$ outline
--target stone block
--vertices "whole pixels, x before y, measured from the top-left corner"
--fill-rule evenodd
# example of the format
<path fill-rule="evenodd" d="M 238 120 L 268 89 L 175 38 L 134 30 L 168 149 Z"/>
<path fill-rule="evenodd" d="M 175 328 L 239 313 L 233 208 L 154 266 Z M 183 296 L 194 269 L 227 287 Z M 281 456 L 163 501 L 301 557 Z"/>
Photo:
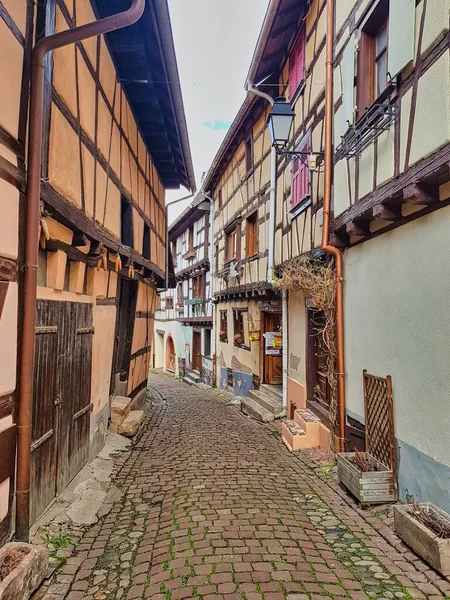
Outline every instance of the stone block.
<path fill-rule="evenodd" d="M 122 423 L 124 419 L 128 416 L 131 410 L 131 400 L 129 397 L 119 396 L 115 396 L 111 403 L 111 423 L 118 425 Z"/>
<path fill-rule="evenodd" d="M 140 410 L 131 411 L 122 423 L 118 427 L 118 433 L 125 436 L 129 437 L 133 437 L 138 432 L 139 428 L 142 423 L 144 419 L 144 411 Z"/>
<path fill-rule="evenodd" d="M 8 561 L 11 561 L 15 555 L 23 553 L 23 556 L 18 563 L 8 575 L 0 580 L 0 600 L 28 600 L 46 577 L 48 569 L 48 553 L 46 548 L 18 542 L 14 542 L 5 545 L 0 551 L 0 570 L 7 565 Z"/>

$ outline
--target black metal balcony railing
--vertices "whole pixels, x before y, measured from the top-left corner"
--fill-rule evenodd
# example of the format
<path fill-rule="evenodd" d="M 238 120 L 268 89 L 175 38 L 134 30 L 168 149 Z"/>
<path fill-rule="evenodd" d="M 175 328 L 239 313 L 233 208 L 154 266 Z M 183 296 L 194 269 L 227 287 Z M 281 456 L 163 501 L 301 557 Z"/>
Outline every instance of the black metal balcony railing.
<path fill-rule="evenodd" d="M 388 130 L 395 119 L 397 114 L 397 107 L 386 102 L 375 104 L 368 108 L 355 125 L 350 127 L 346 133 L 341 139 L 341 143 L 337 147 L 335 152 L 336 160 L 357 156 L 374 141 L 378 138 L 381 133 Z"/>

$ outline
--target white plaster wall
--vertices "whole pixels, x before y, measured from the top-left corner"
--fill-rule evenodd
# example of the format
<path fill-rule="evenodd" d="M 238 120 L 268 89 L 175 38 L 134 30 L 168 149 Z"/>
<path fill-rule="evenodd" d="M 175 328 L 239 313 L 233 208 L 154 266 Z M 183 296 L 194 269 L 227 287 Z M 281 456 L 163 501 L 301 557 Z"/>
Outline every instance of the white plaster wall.
<path fill-rule="evenodd" d="M 290 292 L 288 300 L 288 376 L 306 386 L 306 354 L 307 324 L 305 298 L 301 292 Z"/>
<path fill-rule="evenodd" d="M 393 383 L 396 437 L 445 465 L 450 466 L 450 388 L 449 365 L 450 315 L 449 305 L 450 291 L 450 254 L 447 250 L 449 233 L 450 206 L 440 210 L 348 250 L 344 256 L 345 279 L 345 341 L 347 381 L 347 409 L 360 416 L 364 415 L 362 384 L 363 368 L 378 376 L 392 375 Z"/>

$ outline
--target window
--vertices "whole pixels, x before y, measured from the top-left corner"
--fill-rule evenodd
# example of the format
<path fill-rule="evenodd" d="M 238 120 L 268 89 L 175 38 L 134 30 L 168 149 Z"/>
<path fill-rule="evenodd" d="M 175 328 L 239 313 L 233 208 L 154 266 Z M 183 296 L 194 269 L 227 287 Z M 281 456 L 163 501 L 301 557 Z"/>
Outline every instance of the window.
<path fill-rule="evenodd" d="M 144 223 L 143 242 L 143 249 L 142 254 L 145 259 L 150 260 L 150 228 L 148 224 Z"/>
<path fill-rule="evenodd" d="M 188 251 L 189 251 L 193 250 L 194 246 L 194 230 L 193 226 L 191 226 L 188 231 Z"/>
<path fill-rule="evenodd" d="M 193 298 L 204 298 L 205 294 L 205 276 L 206 275 L 202 274 L 193 278 Z"/>
<path fill-rule="evenodd" d="M 292 176 L 291 191 L 291 211 L 295 208 L 306 198 L 310 196 L 310 180 L 311 174 L 306 160 L 305 159 L 306 164 L 301 160 L 299 156 L 295 156 L 292 162 L 291 169 Z M 300 152 L 309 152 L 311 148 L 310 145 L 310 139 L 308 135 L 299 145 L 296 150 Z"/>
<path fill-rule="evenodd" d="M 246 229 L 245 233 L 246 241 L 246 255 L 247 257 L 255 255 L 258 251 L 258 233 L 259 229 L 258 218 L 258 212 L 256 211 L 246 219 Z"/>
<path fill-rule="evenodd" d="M 300 85 L 305 80 L 305 29 L 303 26 L 295 42 L 290 55 L 289 64 L 289 93 L 290 99 L 292 99 Z"/>
<path fill-rule="evenodd" d="M 218 190 L 218 208 L 221 209 L 222 205 L 222 188 Z"/>
<path fill-rule="evenodd" d="M 215 256 L 215 272 L 217 273 L 219 270 L 219 246 L 217 243 L 214 248 Z"/>
<path fill-rule="evenodd" d="M 211 330 L 209 329 L 205 329 L 204 332 L 204 356 L 209 357 L 211 357 Z"/>
<path fill-rule="evenodd" d="M 241 226 L 240 222 L 230 228 L 226 231 L 225 248 L 225 260 L 228 262 L 232 260 L 240 260 Z"/>
<path fill-rule="evenodd" d="M 184 283 L 180 282 L 177 285 L 177 302 L 178 308 L 182 310 L 184 307 L 184 299 L 183 288 L 183 284 Z"/>
<path fill-rule="evenodd" d="M 173 297 L 166 297 L 165 302 L 165 308 L 168 309 L 173 309 Z"/>
<path fill-rule="evenodd" d="M 234 337 L 233 339 L 234 345 L 250 349 L 249 348 L 248 343 L 248 339 L 249 335 L 248 328 L 247 309 L 234 309 L 233 312 L 233 317 Z"/>
<path fill-rule="evenodd" d="M 246 174 L 248 174 L 252 172 L 254 167 L 253 160 L 253 139 L 251 136 L 246 140 L 245 147 L 245 156 Z"/>
<path fill-rule="evenodd" d="M 173 241 L 169 244 L 171 244 L 171 249 L 172 257 L 174 265 L 176 265 L 177 257 L 176 242 Z"/>
<path fill-rule="evenodd" d="M 389 0 L 380 0 L 369 14 L 362 26 L 360 35 L 358 63 L 357 98 L 358 118 L 362 115 L 365 109 L 370 106 L 381 96 L 388 86 L 388 24 Z"/>
<path fill-rule="evenodd" d="M 121 239 L 123 244 L 130 247 L 133 247 L 133 219 L 132 208 L 131 204 L 125 196 L 121 196 Z"/>
<path fill-rule="evenodd" d="M 224 342 L 228 342 L 228 331 L 227 314 L 227 310 L 221 310 L 220 313 L 220 330 L 219 337 L 220 341 Z"/>

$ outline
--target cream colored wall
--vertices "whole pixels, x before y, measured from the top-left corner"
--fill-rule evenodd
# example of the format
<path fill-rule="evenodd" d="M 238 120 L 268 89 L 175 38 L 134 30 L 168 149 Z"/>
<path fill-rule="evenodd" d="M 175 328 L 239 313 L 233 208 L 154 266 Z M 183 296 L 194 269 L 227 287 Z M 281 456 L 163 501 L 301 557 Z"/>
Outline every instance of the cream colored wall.
<path fill-rule="evenodd" d="M 307 359 L 306 352 L 307 328 L 307 313 L 304 295 L 300 292 L 289 292 L 288 303 L 288 376 L 304 386 L 306 385 L 306 363 Z"/>
<path fill-rule="evenodd" d="M 94 303 L 93 310 L 93 320 L 95 331 L 93 338 L 92 351 L 92 360 L 91 401 L 93 405 L 93 411 L 94 415 L 100 412 L 108 402 L 109 398 L 111 379 L 111 369 L 114 347 L 116 312 L 116 306 L 96 306 Z"/>
<path fill-rule="evenodd" d="M 400 174 L 450 141 L 450 100 L 448 92 L 450 85 L 450 54 L 448 49 L 435 63 L 431 65 L 419 79 L 417 91 L 416 110 L 412 114 L 412 88 L 405 92 L 399 100 L 400 114 Z M 356 158 L 342 159 L 336 163 L 334 186 L 334 216 L 337 217 L 353 204 L 374 191 L 374 145 L 370 144 L 359 156 L 359 185 L 358 198 L 355 194 L 355 178 Z M 449 22 L 450 0 L 430 0 L 427 4 L 424 32 L 421 48 L 421 54 L 427 53 L 448 30 Z M 378 137 L 376 187 L 380 186 L 394 177 L 394 123 L 390 128 Z M 349 14 L 349 9 L 355 13 L 355 23 L 361 17 L 368 2 L 356 9 L 357 4 L 356 0 L 347 0 L 336 5 L 338 24 Z M 347 129 L 342 106 L 336 111 L 334 123 L 336 146 Z M 338 60 L 334 78 L 335 87 L 334 94 L 335 104 L 340 102 L 342 90 L 342 67 Z M 415 41 L 417 50 L 419 29 L 424 3 L 422 0 L 416 9 L 416 18 Z M 340 53 L 355 34 L 355 30 L 349 30 L 339 43 L 338 49 Z M 413 123 L 410 160 L 407 166 L 405 160 L 411 119 Z M 409 66 L 406 73 L 412 73 L 412 66 Z"/>
<path fill-rule="evenodd" d="M 448 373 L 448 341 L 450 337 L 450 317 L 447 307 L 450 294 L 450 255 L 445 251 L 448 241 L 448 224 L 450 217 L 450 207 L 446 207 L 350 249 L 345 252 L 345 352 L 347 359 L 347 409 L 363 417 L 362 371 L 366 368 L 370 373 L 380 376 L 392 375 L 396 437 L 443 464 L 450 467 L 450 412 L 449 408 L 450 384 Z"/>
<path fill-rule="evenodd" d="M 220 332 L 220 310 L 227 310 L 228 324 L 228 342 L 221 342 L 217 334 L 216 339 L 216 346 L 217 368 L 223 367 L 232 368 L 236 371 L 248 372 L 258 376 L 260 375 L 260 345 L 262 341 L 249 342 L 251 350 L 246 350 L 240 347 L 234 345 L 233 314 L 233 309 L 244 308 L 248 308 L 248 313 L 251 317 L 254 323 L 255 329 L 260 329 L 261 317 L 259 302 L 236 299 L 231 302 L 218 303 L 216 306 L 216 332 Z"/>
<path fill-rule="evenodd" d="M 325 0 L 313 0 L 305 19 L 306 41 L 306 52 L 305 56 L 306 78 L 303 92 L 292 99 L 295 116 L 293 128 L 295 142 L 293 150 L 308 132 L 311 136 L 312 151 L 317 152 L 323 151 L 324 135 L 323 119 L 317 119 L 316 115 L 322 113 L 324 106 L 325 74 L 325 49 L 323 45 L 326 37 L 326 10 L 323 10 Z M 316 211 L 315 207 L 323 198 L 323 172 L 312 172 L 311 177 L 311 186 L 312 206 L 293 218 L 290 213 L 291 201 L 291 162 L 287 160 L 280 160 L 281 174 L 277 181 L 277 201 L 275 247 L 275 264 L 280 265 L 291 259 L 301 255 L 320 245 L 321 231 L 319 215 L 321 211 Z M 287 60 L 280 75 L 280 89 L 289 97 L 289 60 Z"/>

